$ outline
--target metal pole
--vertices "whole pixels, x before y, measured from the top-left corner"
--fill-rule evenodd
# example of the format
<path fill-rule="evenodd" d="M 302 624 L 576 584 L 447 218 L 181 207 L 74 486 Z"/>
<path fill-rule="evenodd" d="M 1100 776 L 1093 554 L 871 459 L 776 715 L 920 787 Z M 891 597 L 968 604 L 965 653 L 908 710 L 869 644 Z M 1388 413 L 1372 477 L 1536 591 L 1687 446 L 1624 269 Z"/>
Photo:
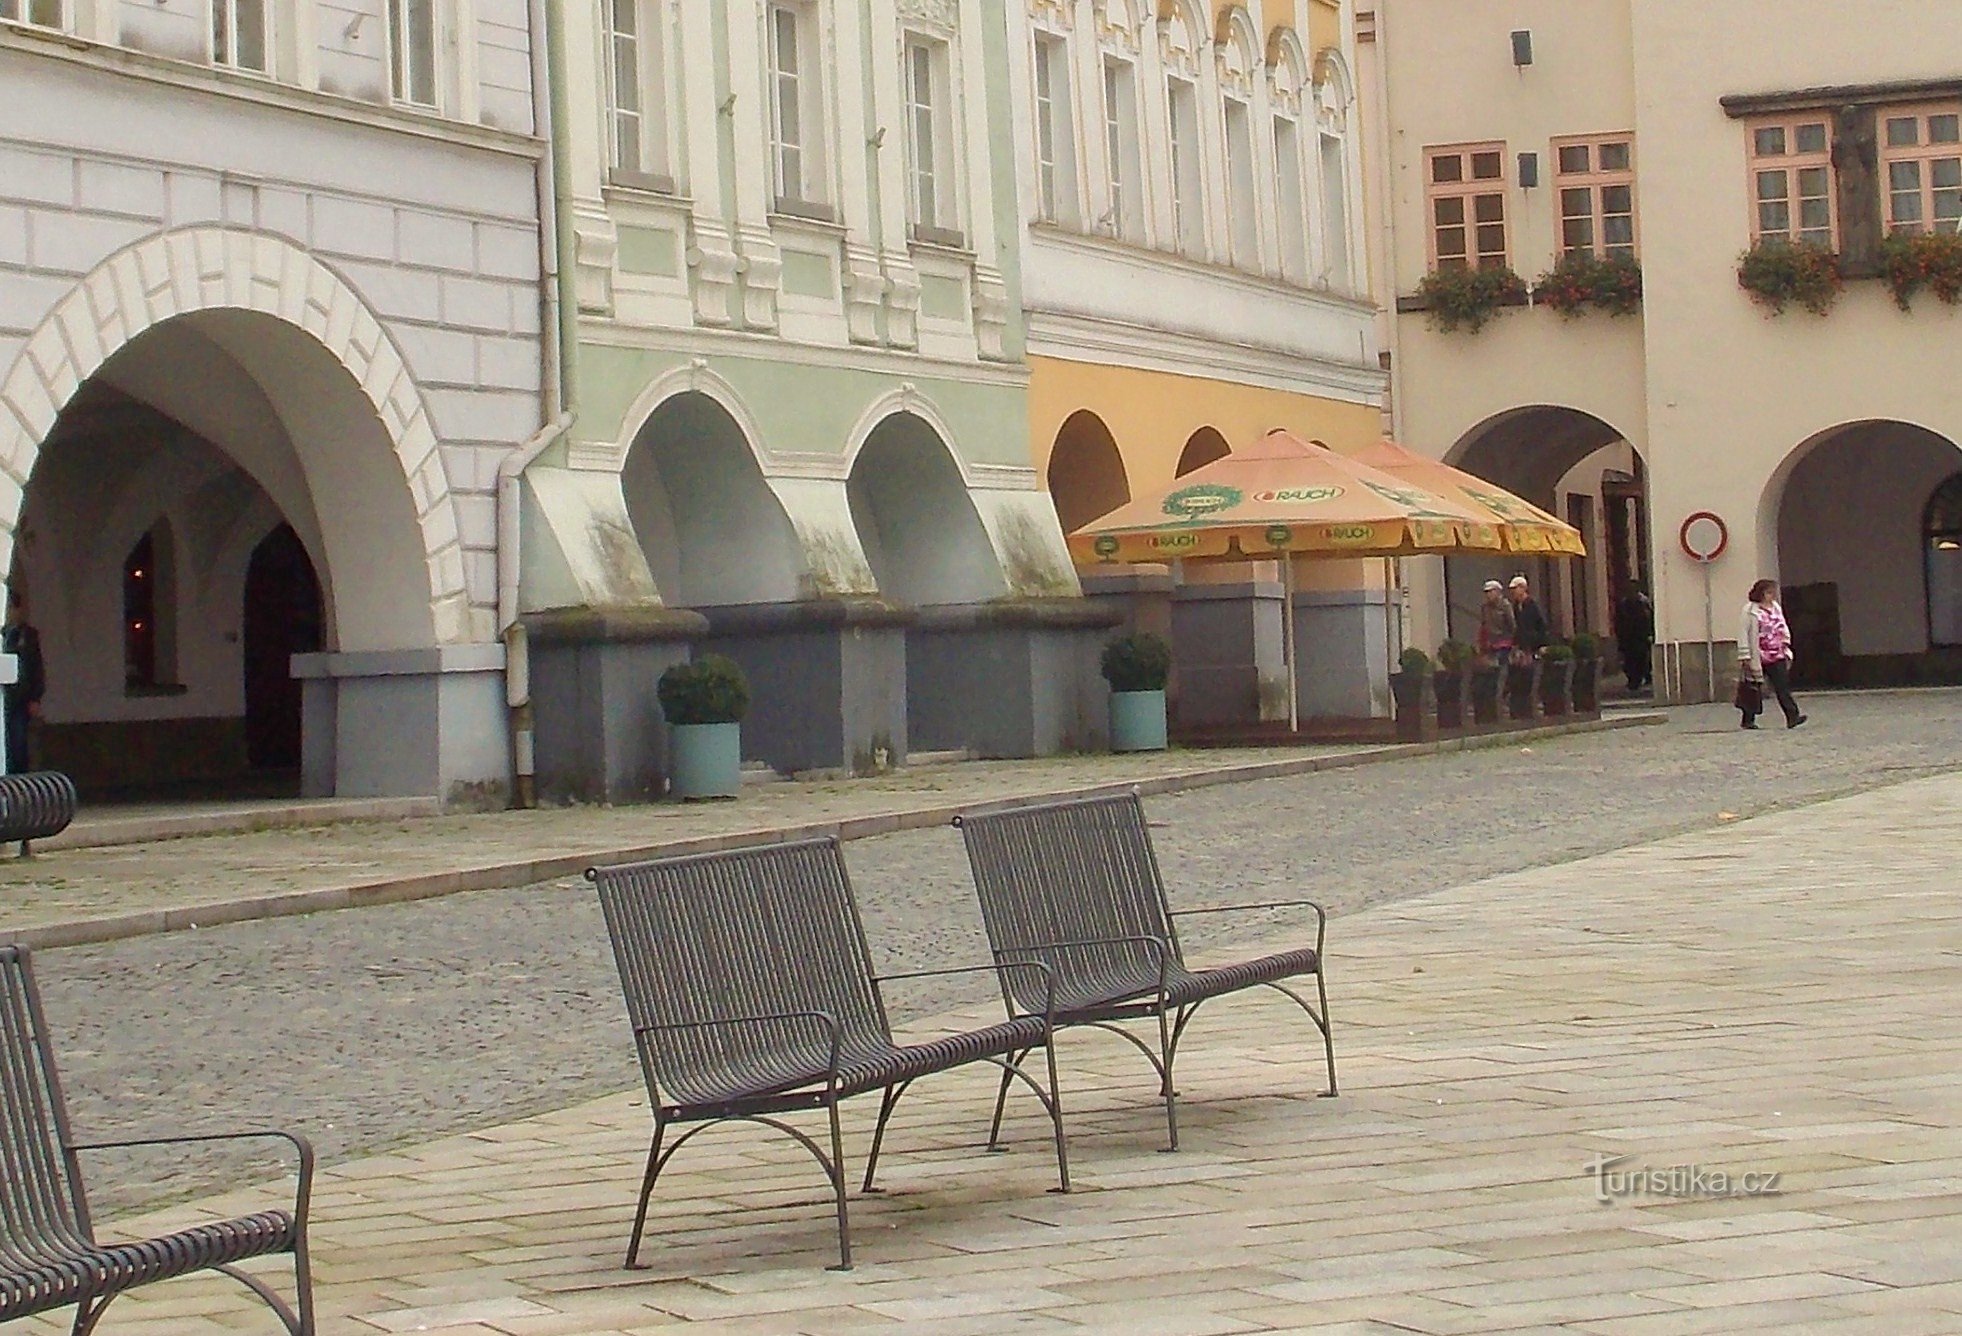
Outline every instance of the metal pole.
<path fill-rule="evenodd" d="M 1716 699 L 1715 649 L 1711 562 L 1704 560 L 1701 564 L 1703 573 L 1706 640 L 1706 698 L 1713 703 Z"/>
<path fill-rule="evenodd" d="M 1283 618 L 1284 640 L 1284 666 L 1287 677 L 1290 735 L 1298 731 L 1298 686 L 1296 662 L 1294 588 L 1294 572 L 1292 554 L 1281 553 L 1284 596 Z"/>

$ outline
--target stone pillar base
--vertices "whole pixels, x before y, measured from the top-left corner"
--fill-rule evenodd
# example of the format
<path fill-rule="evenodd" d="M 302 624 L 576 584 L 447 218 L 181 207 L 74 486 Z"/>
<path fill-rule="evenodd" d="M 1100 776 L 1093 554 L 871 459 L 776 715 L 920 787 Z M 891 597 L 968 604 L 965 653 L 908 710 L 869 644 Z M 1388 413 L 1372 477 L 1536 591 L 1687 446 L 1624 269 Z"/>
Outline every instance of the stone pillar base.
<path fill-rule="evenodd" d="M 1689 704 L 1713 701 L 1728 702 L 1734 698 L 1738 674 L 1736 641 L 1718 641 L 1715 647 L 1715 691 L 1711 690 L 1708 667 L 1710 646 L 1702 641 L 1658 642 L 1654 648 L 1654 698 L 1657 703 Z"/>
<path fill-rule="evenodd" d="M 500 644 L 476 644 L 411 650 L 293 655 L 292 674 L 303 681 L 302 792 L 307 796 L 361 797 L 435 795 L 450 809 L 502 808 L 509 801 L 511 766 L 504 689 L 504 647 Z"/>
<path fill-rule="evenodd" d="M 537 796 L 541 802 L 628 802 L 658 799 L 666 787 L 666 730 L 656 695 L 657 680 L 667 667 L 690 658 L 689 642 L 706 631 L 706 621 L 695 613 L 657 607 L 640 609 L 569 609 L 527 614 L 522 619 L 527 636 Z"/>
<path fill-rule="evenodd" d="M 1388 676 L 1399 667 L 1391 662 L 1391 624 L 1386 619 L 1386 593 L 1377 587 L 1340 590 L 1298 590 L 1295 594 L 1295 669 L 1301 718 L 1380 719 L 1393 715 Z"/>
<path fill-rule="evenodd" d="M 784 774 L 826 769 L 874 774 L 904 763 L 909 743 L 906 706 L 906 629 L 914 614 L 877 599 L 829 599 L 795 603 L 740 605 L 698 609 L 709 629 L 697 648 L 727 655 L 741 666 L 750 683 L 752 701 L 742 732 L 744 758 L 763 761 Z"/>
<path fill-rule="evenodd" d="M 1282 585 L 1279 581 L 1183 585 L 1172 593 L 1172 642 L 1177 672 L 1177 694 L 1170 707 L 1175 726 L 1185 728 L 1279 720 L 1287 718 L 1287 692 L 1282 653 Z"/>
<path fill-rule="evenodd" d="M 983 758 L 1019 758 L 1108 748 L 1108 691 L 1098 669 L 1102 646 L 1122 617 L 1118 611 L 1080 599 L 1049 599 L 923 608 L 906 636 L 909 741 L 920 750 L 964 750 Z"/>

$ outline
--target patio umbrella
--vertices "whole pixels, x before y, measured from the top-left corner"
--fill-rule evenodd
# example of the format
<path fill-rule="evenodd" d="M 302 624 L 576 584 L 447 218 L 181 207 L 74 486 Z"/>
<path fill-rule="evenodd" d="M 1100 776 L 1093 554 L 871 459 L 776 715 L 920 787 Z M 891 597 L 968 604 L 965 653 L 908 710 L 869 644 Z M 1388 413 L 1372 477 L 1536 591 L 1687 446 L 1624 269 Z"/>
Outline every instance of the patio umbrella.
<path fill-rule="evenodd" d="M 1386 438 L 1356 453 L 1349 458 L 1483 515 L 1487 523 L 1495 526 L 1507 551 L 1555 556 L 1586 556 L 1585 546 L 1580 531 L 1551 514 L 1488 481 L 1444 462 L 1424 457 Z"/>
<path fill-rule="evenodd" d="M 1280 559 L 1283 573 L 1284 660 L 1287 671 L 1290 729 L 1298 728 L 1298 695 L 1294 656 L 1293 556 L 1346 559 L 1501 549 L 1503 543 L 1490 513 L 1442 496 L 1278 429 L 1244 450 L 1236 451 L 1173 481 L 1166 489 L 1139 498 L 1068 535 L 1071 552 L 1081 562 Z"/>

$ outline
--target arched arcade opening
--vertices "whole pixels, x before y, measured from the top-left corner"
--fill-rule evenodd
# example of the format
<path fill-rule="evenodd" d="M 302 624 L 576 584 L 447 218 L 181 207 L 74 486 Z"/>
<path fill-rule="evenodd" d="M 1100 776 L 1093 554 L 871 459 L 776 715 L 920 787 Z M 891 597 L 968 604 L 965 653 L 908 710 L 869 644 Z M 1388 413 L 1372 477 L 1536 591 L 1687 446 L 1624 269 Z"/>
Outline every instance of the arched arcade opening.
<path fill-rule="evenodd" d="M 1064 533 L 1068 534 L 1129 502 L 1131 495 L 1128 478 L 1119 447 L 1103 420 L 1091 410 L 1081 409 L 1071 414 L 1059 429 L 1048 460 L 1045 480 Z"/>

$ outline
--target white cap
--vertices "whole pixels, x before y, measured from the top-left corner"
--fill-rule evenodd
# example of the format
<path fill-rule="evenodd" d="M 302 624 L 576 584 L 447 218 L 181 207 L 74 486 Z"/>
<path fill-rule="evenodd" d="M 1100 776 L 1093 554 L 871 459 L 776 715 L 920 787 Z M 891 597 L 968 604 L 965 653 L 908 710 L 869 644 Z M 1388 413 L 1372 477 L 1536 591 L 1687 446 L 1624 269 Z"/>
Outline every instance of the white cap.
<path fill-rule="evenodd" d="M 1489 579 L 1484 583 L 1483 588 L 1486 591 L 1499 591 L 1503 589 L 1501 582 L 1495 579 Z"/>
<path fill-rule="evenodd" d="M 1513 587 L 1528 587 L 1528 579 L 1522 574 L 1513 576 L 1509 584 Z"/>

